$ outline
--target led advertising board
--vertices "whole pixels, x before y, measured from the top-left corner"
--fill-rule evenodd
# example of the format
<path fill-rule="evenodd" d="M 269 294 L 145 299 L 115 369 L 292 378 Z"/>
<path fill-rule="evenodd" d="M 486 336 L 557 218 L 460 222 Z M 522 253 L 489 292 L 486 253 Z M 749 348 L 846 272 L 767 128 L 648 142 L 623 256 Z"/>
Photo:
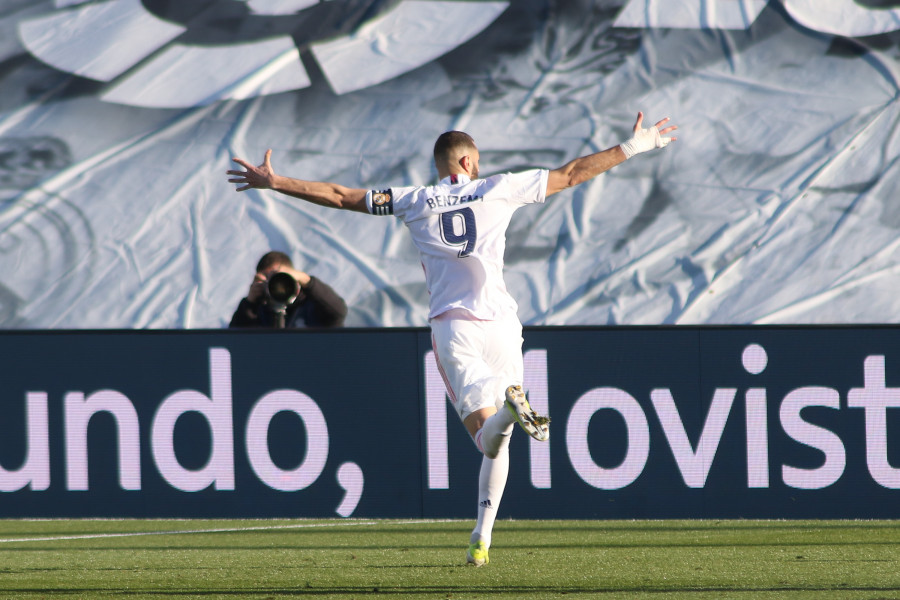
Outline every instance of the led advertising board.
<path fill-rule="evenodd" d="M 0 509 L 4 517 L 473 517 L 480 456 L 446 399 L 425 328 L 314 331 L 121 331 L 5 332 L 0 335 Z M 512 438 L 510 475 L 500 518 L 896 518 L 900 513 L 900 431 L 900 347 L 900 327 L 710 327 L 525 328 L 525 387 L 534 408 L 552 417 L 550 442 L 540 444 L 517 431 Z"/>

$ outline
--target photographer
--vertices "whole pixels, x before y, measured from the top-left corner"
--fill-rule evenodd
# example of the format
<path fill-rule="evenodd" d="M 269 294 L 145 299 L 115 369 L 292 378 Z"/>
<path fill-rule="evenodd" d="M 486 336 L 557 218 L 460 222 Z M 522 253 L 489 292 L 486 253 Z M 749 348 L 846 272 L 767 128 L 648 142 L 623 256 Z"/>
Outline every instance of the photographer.
<path fill-rule="evenodd" d="M 304 272 L 294 269 L 291 259 L 283 252 L 271 251 L 264 255 L 260 260 L 246 298 L 242 299 L 228 327 L 235 328 L 257 327 L 272 328 L 341 327 L 347 314 L 347 304 L 332 288 L 320 280 Z"/>

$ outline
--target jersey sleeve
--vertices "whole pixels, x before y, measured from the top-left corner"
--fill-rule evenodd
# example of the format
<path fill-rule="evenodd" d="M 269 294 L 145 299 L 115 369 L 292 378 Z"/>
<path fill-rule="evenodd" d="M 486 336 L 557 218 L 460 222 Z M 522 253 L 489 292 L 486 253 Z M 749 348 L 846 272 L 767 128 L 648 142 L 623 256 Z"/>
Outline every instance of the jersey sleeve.
<path fill-rule="evenodd" d="M 534 203 L 544 203 L 546 199 L 546 193 L 549 174 L 549 171 L 545 169 L 533 169 L 516 173 L 510 173 L 506 175 L 506 183 L 509 187 L 509 198 L 512 203 L 522 205 Z"/>

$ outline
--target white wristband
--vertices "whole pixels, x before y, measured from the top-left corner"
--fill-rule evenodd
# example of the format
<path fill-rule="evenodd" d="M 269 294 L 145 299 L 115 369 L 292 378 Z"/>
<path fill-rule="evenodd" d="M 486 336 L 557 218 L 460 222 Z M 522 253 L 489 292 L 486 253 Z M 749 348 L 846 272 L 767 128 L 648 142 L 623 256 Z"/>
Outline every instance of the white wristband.
<path fill-rule="evenodd" d="M 634 133 L 633 137 L 619 144 L 627 159 L 637 154 L 664 147 L 671 141 L 671 137 L 665 137 L 661 136 L 657 126 L 646 129 L 640 129 Z"/>

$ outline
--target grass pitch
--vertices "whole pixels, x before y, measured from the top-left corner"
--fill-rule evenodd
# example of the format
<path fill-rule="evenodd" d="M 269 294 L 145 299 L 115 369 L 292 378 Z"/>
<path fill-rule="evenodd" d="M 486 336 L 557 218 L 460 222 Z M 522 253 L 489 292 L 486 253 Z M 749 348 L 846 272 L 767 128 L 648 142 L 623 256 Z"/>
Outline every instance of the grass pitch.
<path fill-rule="evenodd" d="M 601 597 L 635 599 L 900 599 L 900 522 L 886 521 L 498 521 L 489 565 L 478 569 L 463 564 L 471 522 L 465 521 L 164 520 L 50 521 L 0 520 L 0 598 L 63 598 L 77 599 L 128 598 L 278 599 L 308 596 L 325 599 L 401 598 L 406 600 L 495 598 L 540 599 Z"/>

